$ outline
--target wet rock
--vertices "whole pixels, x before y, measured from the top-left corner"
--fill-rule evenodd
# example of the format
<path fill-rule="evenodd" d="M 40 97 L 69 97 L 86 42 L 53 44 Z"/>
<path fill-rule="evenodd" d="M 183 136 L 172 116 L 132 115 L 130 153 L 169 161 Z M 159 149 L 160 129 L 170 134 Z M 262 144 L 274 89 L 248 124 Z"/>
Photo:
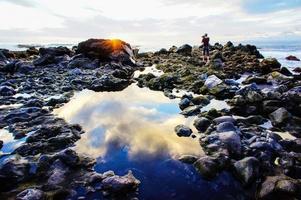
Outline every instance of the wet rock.
<path fill-rule="evenodd" d="M 295 56 L 291 55 L 289 56 L 288 57 L 287 55 L 286 60 L 295 61 L 300 61 L 300 59 Z"/>
<path fill-rule="evenodd" d="M 47 189 L 51 190 L 54 189 L 59 188 L 60 185 L 66 180 L 66 176 L 70 171 L 70 169 L 60 160 L 55 160 L 53 164 L 52 164 L 48 173 L 49 175 L 49 177 L 47 181 Z"/>
<path fill-rule="evenodd" d="M 259 175 L 259 161 L 254 157 L 247 157 L 234 163 L 234 165 L 235 171 L 238 177 L 243 183 L 244 185 L 248 185 L 255 181 Z"/>
<path fill-rule="evenodd" d="M 45 199 L 45 197 L 44 192 L 38 189 L 27 189 L 23 191 L 18 194 L 17 193 L 16 200 L 41 200 Z"/>
<path fill-rule="evenodd" d="M 198 106 L 192 106 L 185 108 L 181 113 L 182 115 L 189 116 L 195 115 L 199 113 L 200 113 L 200 107 Z"/>
<path fill-rule="evenodd" d="M 110 192 L 108 193 L 117 194 L 125 194 L 129 192 L 134 192 L 138 187 L 140 183 L 140 181 L 134 177 L 131 171 L 129 171 L 127 175 L 123 176 L 119 176 L 115 175 L 108 177 L 102 180 L 102 186 L 104 190 Z"/>
<path fill-rule="evenodd" d="M 185 98 L 181 99 L 181 100 L 179 104 L 180 109 L 183 110 L 188 107 L 190 106 L 190 102 L 191 102 L 188 98 Z"/>
<path fill-rule="evenodd" d="M 235 131 L 237 130 L 233 123 L 229 122 L 221 122 L 223 123 L 219 123 L 216 128 L 217 133 L 218 132 L 222 132 Z"/>
<path fill-rule="evenodd" d="M 93 81 L 90 86 L 89 89 L 99 92 L 100 91 L 119 91 L 125 88 L 129 85 L 129 81 L 124 79 L 120 79 L 115 77 L 111 75 L 103 75 L 102 77 Z"/>
<path fill-rule="evenodd" d="M 0 182 L 1 186 L 0 191 L 6 191 L 13 188 L 14 187 L 19 183 L 30 179 L 30 165 L 27 160 L 14 156 L 12 157 L 7 159 L 3 161 L 1 166 L 0 167 Z"/>
<path fill-rule="evenodd" d="M 11 96 L 16 94 L 16 92 L 12 87 L 6 86 L 0 86 L 0 96 Z"/>
<path fill-rule="evenodd" d="M 298 189 L 300 188 L 300 184 L 295 180 L 285 176 L 268 176 L 264 182 L 262 183 L 261 188 L 259 192 L 259 198 L 264 199 L 293 199 L 297 198 Z"/>
<path fill-rule="evenodd" d="M 194 166 L 199 173 L 205 178 L 207 179 L 211 179 L 215 177 L 218 174 L 219 170 L 219 164 L 215 158 L 213 157 L 207 156 L 206 156 L 199 158 L 194 164 Z"/>
<path fill-rule="evenodd" d="M 231 116 L 220 116 L 222 117 L 218 117 L 213 120 L 215 122 L 213 123 L 219 124 L 225 122 L 227 122 L 235 124 L 236 120 Z"/>
<path fill-rule="evenodd" d="M 176 53 L 187 56 L 190 56 L 192 51 L 192 47 L 190 46 L 191 45 L 185 44 L 181 46 L 176 50 Z"/>
<path fill-rule="evenodd" d="M 79 162 L 79 158 L 77 154 L 74 150 L 70 149 L 66 149 L 54 155 L 53 159 L 59 159 L 64 163 L 69 166 L 74 166 Z"/>
<path fill-rule="evenodd" d="M 184 125 L 177 125 L 174 130 L 175 130 L 176 134 L 180 137 L 188 137 L 192 134 L 192 130 L 188 127 Z"/>
<path fill-rule="evenodd" d="M 269 115 L 269 117 L 274 125 L 279 125 L 283 123 L 284 123 L 291 118 L 291 114 L 284 108 L 282 108 L 284 107 L 280 108 L 275 111 Z"/>
<path fill-rule="evenodd" d="M 192 164 L 197 161 L 198 157 L 191 155 L 183 155 L 179 157 L 178 160 L 184 163 L 191 164 Z"/>
<path fill-rule="evenodd" d="M 205 132 L 210 125 L 211 124 L 210 120 L 204 117 L 200 117 L 200 118 L 195 119 L 194 124 L 193 124 L 198 131 L 201 132 Z"/>
<path fill-rule="evenodd" d="M 252 115 L 250 116 L 249 116 L 245 118 L 240 118 L 236 120 L 239 122 L 250 124 L 253 124 L 260 125 L 266 122 L 268 120 L 266 119 L 260 115 Z"/>
<path fill-rule="evenodd" d="M 240 137 L 237 132 L 232 131 L 228 131 L 230 132 L 224 132 L 218 133 L 218 137 L 221 142 L 223 147 L 227 149 L 230 154 L 235 155 L 240 155 L 241 153 L 241 141 Z"/>

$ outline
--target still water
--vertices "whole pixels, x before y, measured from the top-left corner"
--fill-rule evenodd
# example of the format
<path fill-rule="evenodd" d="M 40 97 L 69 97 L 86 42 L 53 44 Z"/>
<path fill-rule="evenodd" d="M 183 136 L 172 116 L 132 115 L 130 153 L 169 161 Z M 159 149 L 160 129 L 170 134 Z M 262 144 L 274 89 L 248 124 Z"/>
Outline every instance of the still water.
<path fill-rule="evenodd" d="M 120 92 L 95 92 L 87 90 L 76 93 L 72 100 L 60 108 L 54 111 L 55 114 L 71 123 L 80 123 L 86 132 L 76 144 L 75 148 L 78 153 L 86 154 L 97 159 L 95 170 L 101 173 L 112 169 L 116 174 L 121 175 L 126 174 L 128 170 L 132 170 L 134 176 L 140 180 L 141 184 L 139 192 L 139 199 L 230 199 L 237 198 L 244 194 L 236 181 L 233 180 L 227 173 L 223 173 L 213 181 L 209 182 L 203 179 L 195 170 L 191 165 L 185 164 L 178 161 L 177 158 L 182 155 L 187 154 L 199 156 L 204 155 L 197 139 L 178 137 L 174 132 L 174 127 L 179 124 L 184 124 L 192 128 L 196 137 L 198 134 L 193 128 L 193 118 L 185 118 L 179 114 L 178 99 L 171 100 L 164 96 L 162 92 L 152 91 L 146 88 L 139 88 L 134 84 Z"/>

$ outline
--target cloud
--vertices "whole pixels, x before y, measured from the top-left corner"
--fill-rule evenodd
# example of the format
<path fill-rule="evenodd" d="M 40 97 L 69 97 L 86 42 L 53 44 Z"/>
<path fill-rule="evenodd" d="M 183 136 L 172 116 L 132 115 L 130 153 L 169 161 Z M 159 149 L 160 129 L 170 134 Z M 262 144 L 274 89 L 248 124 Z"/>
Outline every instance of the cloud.
<path fill-rule="evenodd" d="M 229 40 L 236 41 L 240 41 L 249 40 L 253 38 L 277 37 L 286 32 L 292 32 L 292 35 L 300 36 L 301 18 L 301 8 L 285 1 L 273 1 L 272 5 L 278 7 L 277 11 L 270 8 L 270 12 L 252 12 L 252 6 L 249 7 L 245 5 L 257 5 L 268 6 L 256 0 L 252 3 L 248 0 L 234 0 L 230 2 L 215 0 L 205 0 L 201 1 L 189 0 L 185 1 L 181 0 L 158 0 L 143 2 L 139 0 L 118 1 L 102 2 L 94 0 L 87 1 L 81 0 L 74 0 L 72 4 L 67 1 L 53 0 L 51 1 L 43 0 L 39 2 L 38 7 L 28 8 L 17 6 L 10 4 L 3 4 L 0 8 L 0 18 L 4 19 L 9 15 L 11 20 L 4 20 L 0 21 L 0 42 L 45 43 L 61 42 L 66 43 L 76 43 L 91 37 L 98 38 L 121 38 L 131 43 L 154 49 L 162 47 L 168 47 L 172 45 L 180 45 L 184 43 L 199 44 L 200 36 L 205 32 L 209 33 L 212 41 L 225 42 Z M 11 14 L 12 10 L 16 13 L 12 18 Z"/>
<path fill-rule="evenodd" d="M 0 0 L 0 4 L 1 2 L 5 2 L 13 4 L 20 6 L 29 7 L 35 7 L 35 3 L 33 1 L 25 0 Z"/>

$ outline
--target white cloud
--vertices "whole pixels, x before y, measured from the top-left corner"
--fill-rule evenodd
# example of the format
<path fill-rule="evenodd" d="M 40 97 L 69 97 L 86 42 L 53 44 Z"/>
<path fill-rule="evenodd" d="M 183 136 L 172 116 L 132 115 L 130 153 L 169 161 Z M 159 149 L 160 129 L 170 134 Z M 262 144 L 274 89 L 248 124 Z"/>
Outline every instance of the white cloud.
<path fill-rule="evenodd" d="M 121 38 L 135 44 L 150 46 L 168 46 L 174 44 L 178 45 L 184 43 L 188 43 L 195 44 L 199 42 L 199 38 L 204 32 L 208 32 L 211 36 L 213 41 L 224 41 L 231 40 L 238 41 L 261 37 L 268 37 L 281 35 L 284 32 L 289 32 L 300 36 L 301 18 L 301 9 L 297 8 L 262 14 L 252 14 L 245 11 L 242 4 L 244 0 L 235 0 L 228 2 L 217 0 L 155 0 L 151 1 L 131 0 L 125 1 L 115 0 L 107 1 L 89 0 L 89 2 L 82 0 L 50 0 L 30 1 L 36 3 L 32 7 L 9 3 L 6 1 L 0 0 L 0 18 L 6 20 L 0 20 L 0 42 L 28 42 L 37 43 L 60 42 L 77 42 L 90 37 L 113 38 Z"/>

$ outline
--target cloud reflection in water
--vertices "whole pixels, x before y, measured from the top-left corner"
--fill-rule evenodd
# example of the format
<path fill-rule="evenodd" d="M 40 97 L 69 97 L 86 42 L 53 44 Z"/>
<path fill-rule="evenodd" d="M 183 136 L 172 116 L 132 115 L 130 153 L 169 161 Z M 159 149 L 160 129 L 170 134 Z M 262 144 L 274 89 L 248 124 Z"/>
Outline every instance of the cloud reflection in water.
<path fill-rule="evenodd" d="M 192 128 L 193 119 L 189 118 L 186 119 L 180 115 L 177 103 L 178 100 L 171 100 L 164 96 L 162 92 L 152 91 L 146 88 L 139 88 L 135 85 L 133 85 L 120 92 L 106 92 L 98 93 L 87 90 L 77 93 L 71 101 L 62 107 L 54 111 L 59 117 L 65 118 L 68 122 L 81 124 L 86 132 L 76 146 L 78 152 L 83 153 L 97 157 L 105 157 L 106 153 L 113 148 L 121 149 L 126 147 L 127 148 L 130 159 L 139 159 L 142 157 L 172 156 L 171 157 L 187 154 L 200 155 L 202 151 L 197 139 L 178 137 L 173 130 L 176 125 L 184 123 Z"/>

